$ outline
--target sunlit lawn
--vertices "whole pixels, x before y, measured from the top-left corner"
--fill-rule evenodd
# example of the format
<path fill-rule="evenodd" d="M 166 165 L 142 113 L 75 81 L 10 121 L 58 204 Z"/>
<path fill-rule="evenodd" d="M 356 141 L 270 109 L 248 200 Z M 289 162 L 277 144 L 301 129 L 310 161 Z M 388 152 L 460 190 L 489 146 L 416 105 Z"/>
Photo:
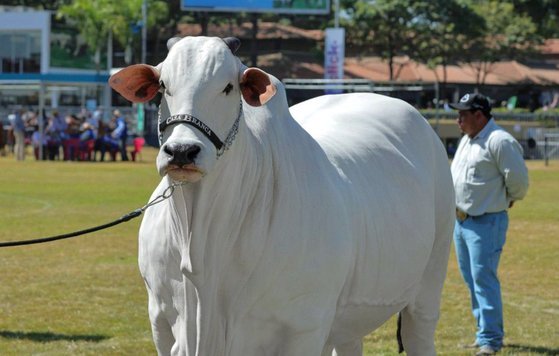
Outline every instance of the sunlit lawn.
<path fill-rule="evenodd" d="M 530 172 L 531 186 L 526 199 L 518 203 L 509 212 L 510 222 L 509 231 L 499 270 L 503 292 L 505 321 L 505 340 L 506 346 L 500 354 L 507 355 L 559 355 L 559 161 L 551 161 L 547 168 L 542 161 L 528 162 Z M 469 293 L 458 271 L 454 250 L 452 246 L 448 275 L 443 293 L 443 302 L 441 316 L 437 331 L 436 344 L 440 355 L 473 355 L 471 351 L 461 349 L 457 345 L 472 343 L 475 339 L 475 322 L 470 311 Z M 396 320 L 392 320 L 369 336 L 366 343 L 366 355 L 396 355 L 396 346 L 394 337 Z"/>
<path fill-rule="evenodd" d="M 73 239 L 32 246 L 0 249 L 0 355 L 155 355 L 147 314 L 147 297 L 137 266 L 137 232 L 141 218 L 103 231 Z M 36 162 L 30 159 L 17 163 L 13 157 L 0 157 L 0 241 L 19 240 L 53 235 L 86 228 L 111 221 L 145 204 L 159 179 L 154 166 L 155 149 L 144 149 L 143 162 Z M 550 167 L 544 167 L 543 162 L 529 162 L 532 184 L 527 198 L 510 211 L 511 223 L 500 270 L 505 306 L 506 347 L 501 354 L 516 355 L 559 355 L 559 162 L 551 161 Z M 474 322 L 470 313 L 468 293 L 458 273 L 453 251 L 444 292 L 442 312 L 436 340 L 440 355 L 470 355 L 456 347 L 474 340 Z M 366 338 L 365 355 L 396 355 L 395 321 L 391 320 L 383 327 Z"/>

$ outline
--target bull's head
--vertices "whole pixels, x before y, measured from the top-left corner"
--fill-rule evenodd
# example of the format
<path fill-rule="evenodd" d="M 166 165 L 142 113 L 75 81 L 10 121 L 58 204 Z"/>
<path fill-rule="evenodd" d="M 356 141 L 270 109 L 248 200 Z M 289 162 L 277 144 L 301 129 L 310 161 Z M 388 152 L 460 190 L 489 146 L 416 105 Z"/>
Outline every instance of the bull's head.
<path fill-rule="evenodd" d="M 160 107 L 159 130 L 161 147 L 157 159 L 157 169 L 162 176 L 167 174 L 174 180 L 184 182 L 197 182 L 213 167 L 217 159 L 232 143 L 242 116 L 242 97 L 246 103 L 252 106 L 260 106 L 267 102 L 275 93 L 275 87 L 266 73 L 256 68 L 246 68 L 234 54 L 241 42 L 235 38 L 187 37 L 183 39 L 172 39 L 168 41 L 169 53 L 166 59 L 156 67 L 145 64 L 138 64 L 127 67 L 112 76 L 109 81 L 111 87 L 131 102 L 146 102 L 154 98 L 159 91 L 163 94 Z"/>

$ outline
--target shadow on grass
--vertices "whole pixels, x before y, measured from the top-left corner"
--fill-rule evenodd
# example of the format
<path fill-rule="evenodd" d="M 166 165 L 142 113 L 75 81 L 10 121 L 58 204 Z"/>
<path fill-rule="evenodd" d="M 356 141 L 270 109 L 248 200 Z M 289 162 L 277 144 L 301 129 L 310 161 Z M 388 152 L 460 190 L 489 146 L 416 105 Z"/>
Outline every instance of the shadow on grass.
<path fill-rule="evenodd" d="M 110 338 L 104 335 L 74 335 L 60 334 L 49 332 L 34 332 L 12 331 L 0 330 L 0 338 L 11 339 L 23 339 L 30 340 L 36 342 L 70 341 L 75 342 L 85 341 L 86 342 L 99 342 Z"/>
<path fill-rule="evenodd" d="M 550 348 L 535 346 L 526 345 L 510 344 L 505 344 L 504 348 L 513 350 L 515 352 L 526 352 L 530 354 L 537 354 L 553 356 L 559 356 L 559 349 L 555 348 Z"/>

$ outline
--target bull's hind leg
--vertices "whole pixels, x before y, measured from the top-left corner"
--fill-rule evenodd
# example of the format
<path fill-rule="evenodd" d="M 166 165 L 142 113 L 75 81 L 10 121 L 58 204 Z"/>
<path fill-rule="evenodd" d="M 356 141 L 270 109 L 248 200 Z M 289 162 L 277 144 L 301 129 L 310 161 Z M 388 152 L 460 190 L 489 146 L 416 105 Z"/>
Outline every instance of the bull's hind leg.
<path fill-rule="evenodd" d="M 435 331 L 439 316 L 441 295 L 446 273 L 450 248 L 450 239 L 452 228 L 444 226 L 443 231 L 437 237 L 431 253 L 429 262 L 423 275 L 418 293 L 414 300 L 403 309 L 401 313 L 401 335 L 404 348 L 407 355 L 412 356 L 423 356 L 436 355 L 434 340 Z"/>
<path fill-rule="evenodd" d="M 437 316 L 429 316 L 430 313 L 426 313 L 426 311 L 419 312 L 416 305 L 407 307 L 401 312 L 402 318 L 402 340 L 405 353 L 410 356 L 425 356 L 436 355 L 434 344 L 434 333 L 438 318 Z"/>
<path fill-rule="evenodd" d="M 454 212 L 454 197 L 450 173 L 446 163 L 441 163 L 439 168 L 435 167 L 436 174 L 434 181 L 434 208 L 433 222 L 435 238 L 429 260 L 422 277 L 417 295 L 401 312 L 402 320 L 401 336 L 405 352 L 409 355 L 427 356 L 436 354 L 434 340 L 436 326 L 439 318 L 441 295 L 446 274 L 455 219 Z M 447 158 L 439 151 L 441 157 L 437 159 L 437 166 Z"/>
<path fill-rule="evenodd" d="M 341 345 L 336 345 L 332 354 L 332 356 L 362 356 L 363 352 L 363 345 L 362 340 L 358 340 L 351 342 Z"/>

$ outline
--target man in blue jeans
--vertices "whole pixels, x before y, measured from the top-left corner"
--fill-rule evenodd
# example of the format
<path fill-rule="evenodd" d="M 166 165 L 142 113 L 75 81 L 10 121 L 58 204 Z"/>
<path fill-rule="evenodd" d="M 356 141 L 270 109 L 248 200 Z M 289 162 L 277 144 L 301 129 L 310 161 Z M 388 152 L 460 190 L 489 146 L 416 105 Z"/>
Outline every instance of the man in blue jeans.
<path fill-rule="evenodd" d="M 508 133 L 496 124 L 491 115 L 491 108 L 488 98 L 478 93 L 465 94 L 458 103 L 450 104 L 450 107 L 458 111 L 457 123 L 464 134 L 459 144 L 451 166 L 456 196 L 456 217 L 454 236 L 455 247 L 460 271 L 470 291 L 473 314 L 477 323 L 476 341 L 467 347 L 479 348 L 476 355 L 493 355 L 502 348 L 504 335 L 502 302 L 500 284 L 497 273 L 500 256 L 505 243 L 508 224 L 507 209 L 512 207 L 514 202 L 523 198 L 528 190 L 528 174 L 520 144 Z"/>

